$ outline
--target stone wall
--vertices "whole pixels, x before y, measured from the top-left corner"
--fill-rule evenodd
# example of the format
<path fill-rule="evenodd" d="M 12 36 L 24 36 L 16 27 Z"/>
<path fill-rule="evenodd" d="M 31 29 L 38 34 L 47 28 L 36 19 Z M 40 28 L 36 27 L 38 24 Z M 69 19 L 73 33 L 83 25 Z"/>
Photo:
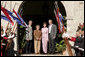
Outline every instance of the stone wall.
<path fill-rule="evenodd" d="M 84 23 L 84 1 L 62 1 L 62 2 L 65 7 L 67 14 L 67 18 L 66 16 L 67 22 L 67 29 L 68 33 L 72 36 L 75 36 L 77 28 L 79 24 L 80 23 Z"/>
<path fill-rule="evenodd" d="M 72 36 L 75 36 L 76 31 L 79 24 L 80 23 L 84 23 L 84 1 L 61 1 L 64 6 L 66 10 L 67 18 L 66 16 L 67 22 L 67 29 L 68 33 Z M 13 8 L 18 12 L 18 9 L 21 4 L 23 1 L 10 1 L 12 2 L 8 1 L 7 0 L 6 9 L 13 11 L 12 10 Z M 6 1 L 4 1 L 3 6 L 4 6 Z M 16 3 L 15 9 L 14 7 L 15 3 Z M 4 23 L 3 20 L 2 23 Z M 3 2 L 2 0 L 1 3 Z M 11 9 L 9 8 L 11 7 Z M 11 6 L 10 5 L 11 3 Z"/>

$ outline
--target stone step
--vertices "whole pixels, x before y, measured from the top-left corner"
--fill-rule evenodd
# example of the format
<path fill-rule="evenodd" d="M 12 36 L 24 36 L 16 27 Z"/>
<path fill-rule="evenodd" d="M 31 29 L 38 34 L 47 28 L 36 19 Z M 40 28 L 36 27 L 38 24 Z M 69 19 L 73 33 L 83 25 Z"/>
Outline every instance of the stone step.
<path fill-rule="evenodd" d="M 61 54 L 21 54 L 21 56 L 64 56 Z"/>

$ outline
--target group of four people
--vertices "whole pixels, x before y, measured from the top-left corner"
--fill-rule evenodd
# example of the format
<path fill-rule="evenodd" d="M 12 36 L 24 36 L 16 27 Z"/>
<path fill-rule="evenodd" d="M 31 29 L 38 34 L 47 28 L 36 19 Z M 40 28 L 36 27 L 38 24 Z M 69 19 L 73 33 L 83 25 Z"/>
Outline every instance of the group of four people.
<path fill-rule="evenodd" d="M 54 54 L 55 52 L 55 41 L 57 30 L 57 28 L 55 24 L 54 25 L 51 19 L 49 19 L 48 24 L 49 22 L 49 26 L 47 28 L 47 23 L 45 22 L 43 23 L 43 27 L 40 31 L 40 25 L 36 25 L 36 31 L 35 29 L 33 33 L 32 26 L 32 21 L 31 19 L 28 23 L 28 27 L 26 29 L 26 42 L 27 40 L 26 49 L 26 53 L 30 53 L 31 49 L 33 36 L 34 36 L 34 50 L 35 54 L 39 54 L 40 53 L 41 39 L 42 41 L 42 45 L 43 51 L 46 55 L 48 48 L 47 50 L 48 44 L 48 40 L 49 42 L 49 53 L 52 54 L 50 53 Z M 28 50 L 29 48 L 29 52 Z"/>

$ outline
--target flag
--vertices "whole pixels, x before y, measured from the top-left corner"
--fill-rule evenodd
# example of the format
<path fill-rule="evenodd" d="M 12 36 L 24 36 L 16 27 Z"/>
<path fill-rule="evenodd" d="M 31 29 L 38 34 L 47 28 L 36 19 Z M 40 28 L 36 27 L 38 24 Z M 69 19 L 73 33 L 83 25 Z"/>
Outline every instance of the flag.
<path fill-rule="evenodd" d="M 60 31 L 63 32 L 63 24 L 60 20 Z"/>
<path fill-rule="evenodd" d="M 24 20 L 22 18 L 20 14 L 19 14 L 22 20 L 23 20 L 26 27 L 28 26 Z"/>
<path fill-rule="evenodd" d="M 23 23 L 22 25 L 22 22 L 13 14 L 14 13 L 8 10 L 7 11 L 12 18 L 17 21 L 17 23 L 25 27 Z"/>
<path fill-rule="evenodd" d="M 59 11 L 59 14 L 62 19 L 63 21 L 64 19 L 61 13 Z"/>
<path fill-rule="evenodd" d="M 64 25 L 63 21 L 64 19 L 62 15 L 59 11 L 59 7 L 57 12 L 59 13 L 57 13 L 59 17 L 60 23 L 60 28 L 61 32 L 64 31 Z"/>
<path fill-rule="evenodd" d="M 61 16 L 59 15 L 59 11 L 58 14 L 60 22 L 60 30 L 62 33 L 63 29 L 63 22 Z"/>
<path fill-rule="evenodd" d="M 63 21 L 64 19 L 60 12 L 59 13 L 59 18 L 62 25 L 61 26 L 61 31 L 64 31 L 64 25 Z"/>
<path fill-rule="evenodd" d="M 27 25 L 20 15 L 13 9 L 13 11 L 21 22 L 27 27 Z"/>
<path fill-rule="evenodd" d="M 1 19 L 5 20 L 9 22 L 11 21 L 6 17 L 7 16 L 2 15 L 1 14 Z"/>
<path fill-rule="evenodd" d="M 62 31 L 64 31 L 65 27 L 62 19 L 60 16 L 62 24 Z"/>
<path fill-rule="evenodd" d="M 4 7 L 1 6 L 1 10 L 4 14 L 10 21 L 13 26 L 14 24 L 14 23 L 9 15 L 7 11 Z"/>
<path fill-rule="evenodd" d="M 57 10 L 57 16 L 56 16 L 58 24 L 59 33 L 61 33 L 60 26 L 59 14 L 58 15 L 59 9 L 58 7 Z"/>

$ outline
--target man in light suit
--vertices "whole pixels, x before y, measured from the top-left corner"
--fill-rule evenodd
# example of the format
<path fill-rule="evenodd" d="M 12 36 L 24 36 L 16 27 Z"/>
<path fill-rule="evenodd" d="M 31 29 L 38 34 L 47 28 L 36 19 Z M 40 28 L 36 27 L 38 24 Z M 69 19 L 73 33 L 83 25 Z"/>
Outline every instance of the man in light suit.
<path fill-rule="evenodd" d="M 27 40 L 26 47 L 26 53 L 31 53 L 32 43 L 33 36 L 32 38 L 33 35 L 32 34 L 33 30 L 32 29 L 32 21 L 31 19 L 28 23 L 28 27 L 26 29 L 26 42 Z"/>
<path fill-rule="evenodd" d="M 54 54 L 55 52 L 55 41 L 57 30 L 57 28 L 55 24 L 54 25 L 51 19 L 47 22 L 49 22 L 49 28 L 48 26 L 49 30 L 49 53 L 52 54 L 50 53 Z"/>

